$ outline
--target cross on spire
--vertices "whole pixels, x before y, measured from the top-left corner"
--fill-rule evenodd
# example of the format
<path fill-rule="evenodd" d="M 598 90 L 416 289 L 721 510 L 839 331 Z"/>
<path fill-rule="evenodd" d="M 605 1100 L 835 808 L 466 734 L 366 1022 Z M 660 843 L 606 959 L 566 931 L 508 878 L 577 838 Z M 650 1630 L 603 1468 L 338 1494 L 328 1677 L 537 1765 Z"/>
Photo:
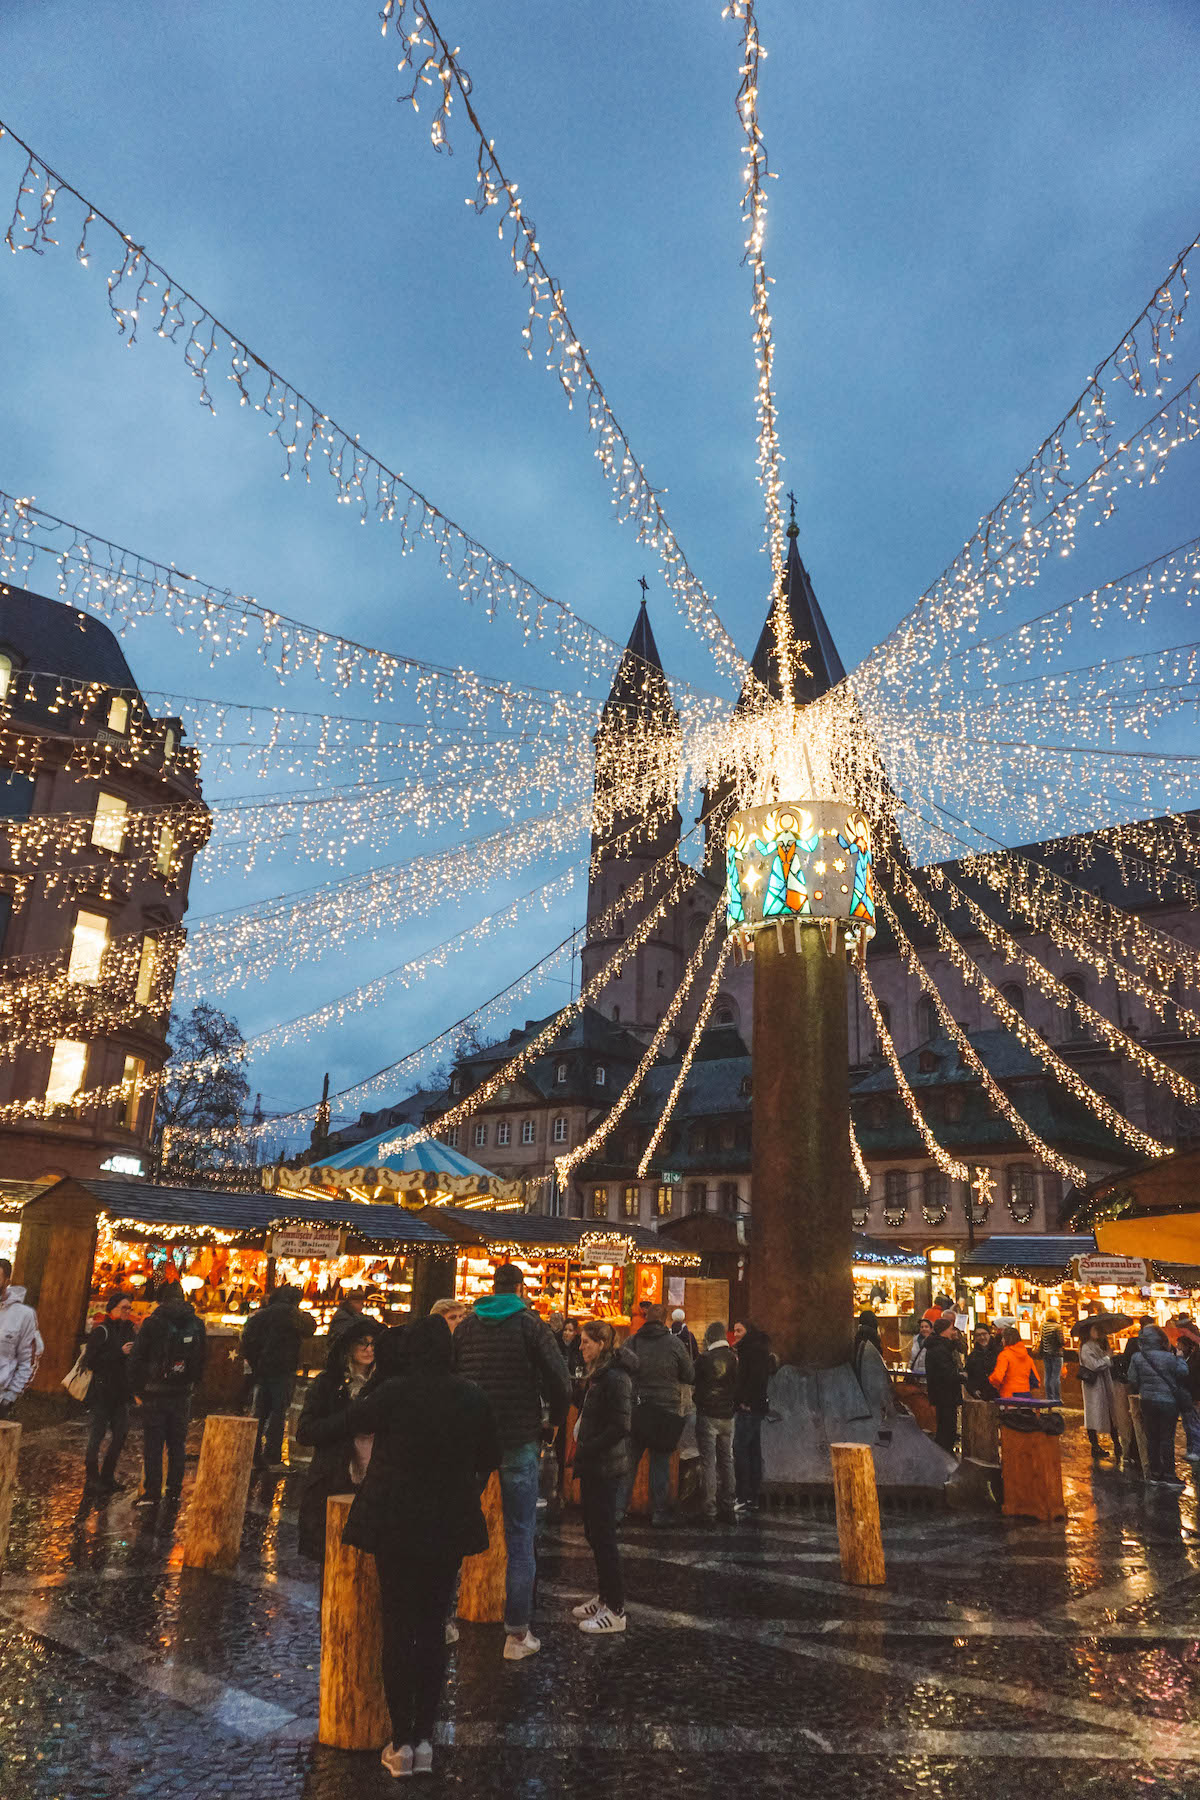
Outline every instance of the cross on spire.
<path fill-rule="evenodd" d="M 645 598 L 648 591 L 649 584 L 644 576 L 638 578 L 638 584 L 642 590 L 642 604 L 645 604 Z"/>
<path fill-rule="evenodd" d="M 796 497 L 793 490 L 788 490 L 787 497 L 790 506 L 791 518 L 794 523 L 796 508 Z"/>

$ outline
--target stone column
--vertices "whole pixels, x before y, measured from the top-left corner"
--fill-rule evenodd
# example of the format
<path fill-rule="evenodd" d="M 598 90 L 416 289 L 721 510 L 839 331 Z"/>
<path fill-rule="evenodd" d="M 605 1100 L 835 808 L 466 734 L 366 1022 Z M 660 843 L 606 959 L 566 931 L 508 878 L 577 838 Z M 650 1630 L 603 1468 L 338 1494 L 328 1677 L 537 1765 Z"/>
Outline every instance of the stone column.
<path fill-rule="evenodd" d="M 799 950 L 790 920 L 779 932 L 769 927 L 756 933 L 754 956 L 752 1195 L 750 1298 L 752 1320 L 768 1332 L 780 1361 L 808 1368 L 832 1368 L 851 1361 L 853 1346 L 852 1208 L 857 1185 L 849 1143 L 847 965 L 844 952 L 829 953 L 822 930 L 814 924 L 801 927 Z"/>

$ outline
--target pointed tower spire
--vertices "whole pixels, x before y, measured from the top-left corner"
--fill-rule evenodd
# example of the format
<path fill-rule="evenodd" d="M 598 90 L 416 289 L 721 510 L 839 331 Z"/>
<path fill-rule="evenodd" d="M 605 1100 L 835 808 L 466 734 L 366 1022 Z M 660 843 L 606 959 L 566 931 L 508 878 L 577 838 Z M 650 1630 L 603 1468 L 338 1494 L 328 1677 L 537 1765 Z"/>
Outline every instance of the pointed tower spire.
<path fill-rule="evenodd" d="M 798 549 L 799 528 L 796 519 L 795 493 L 789 493 L 790 517 L 787 529 L 788 551 L 783 585 L 798 657 L 792 693 L 798 703 L 807 704 L 827 692 L 845 677 L 845 670 Z M 750 664 L 754 674 L 776 699 L 782 697 L 771 619 L 767 618 Z"/>
<path fill-rule="evenodd" d="M 666 728 L 677 725 L 677 718 L 649 618 L 646 597 L 648 586 L 643 576 L 639 581 L 642 591 L 639 608 L 627 645 L 616 670 L 609 696 L 602 713 L 601 729 L 644 722 Z"/>

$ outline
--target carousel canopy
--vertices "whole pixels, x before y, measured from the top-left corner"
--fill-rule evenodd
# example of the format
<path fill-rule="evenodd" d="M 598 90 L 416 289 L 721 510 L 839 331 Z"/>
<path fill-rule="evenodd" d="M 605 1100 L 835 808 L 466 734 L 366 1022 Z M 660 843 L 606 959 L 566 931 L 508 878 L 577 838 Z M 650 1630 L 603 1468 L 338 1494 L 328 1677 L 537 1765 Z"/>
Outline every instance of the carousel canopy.
<path fill-rule="evenodd" d="M 414 1143 L 396 1142 L 418 1135 L 416 1126 L 396 1126 L 301 1168 L 272 1167 L 264 1170 L 264 1185 L 282 1193 L 329 1190 L 382 1190 L 384 1194 L 418 1193 L 426 1203 L 435 1196 L 445 1200 L 466 1200 L 477 1196 L 493 1203 L 516 1205 L 524 1202 L 525 1185 L 519 1181 L 506 1181 L 439 1140 L 423 1138 Z M 385 1141 L 390 1146 L 388 1154 L 379 1154 Z"/>

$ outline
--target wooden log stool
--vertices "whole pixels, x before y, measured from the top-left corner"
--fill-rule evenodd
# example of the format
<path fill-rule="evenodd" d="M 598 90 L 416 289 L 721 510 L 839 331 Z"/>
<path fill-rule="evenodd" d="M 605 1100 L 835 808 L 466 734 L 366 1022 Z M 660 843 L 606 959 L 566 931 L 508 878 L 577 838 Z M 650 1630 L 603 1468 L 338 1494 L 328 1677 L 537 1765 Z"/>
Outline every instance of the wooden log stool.
<path fill-rule="evenodd" d="M 886 1577 L 874 1460 L 870 1445 L 858 1443 L 831 1443 L 837 1528 L 843 1581 L 858 1585 L 882 1585 Z"/>
<path fill-rule="evenodd" d="M 0 1580 L 2 1580 L 10 1528 L 20 1442 L 22 1428 L 18 1422 L 0 1422 Z"/>
<path fill-rule="evenodd" d="M 996 1402 L 964 1396 L 962 1403 L 962 1455 L 982 1464 L 1000 1465 L 1000 1442 L 999 1409 Z"/>
<path fill-rule="evenodd" d="M 239 1555 L 259 1423 L 251 1416 L 210 1414 L 205 1423 L 196 1481 L 188 1507 L 183 1562 L 188 1568 L 233 1569 Z"/>
<path fill-rule="evenodd" d="M 1129 1392 L 1129 1405 L 1135 1440 L 1141 1464 L 1143 1482 L 1149 1480 L 1151 1475 L 1147 1440 L 1142 1412 L 1142 1400 L 1140 1394 Z"/>
<path fill-rule="evenodd" d="M 382 1636 L 379 1586 L 374 1556 L 343 1544 L 342 1534 L 354 1495 L 331 1496 L 327 1501 L 326 1550 L 322 1592 L 319 1721 L 319 1743 L 349 1750 L 379 1749 L 390 1740 L 391 1729 L 382 1680 Z"/>
<path fill-rule="evenodd" d="M 457 1614 L 459 1618 L 473 1622 L 504 1622 L 506 1595 L 507 1559 L 499 1473 L 494 1471 L 481 1500 L 489 1537 L 489 1549 L 474 1556 L 464 1558 L 462 1563 Z"/>
<path fill-rule="evenodd" d="M 1060 1438 L 1038 1430 L 1025 1431 L 1000 1424 L 1000 1450 L 1004 1493 L 1002 1511 L 1007 1516 L 1031 1518 L 1046 1522 L 1066 1518 L 1062 1479 Z"/>

